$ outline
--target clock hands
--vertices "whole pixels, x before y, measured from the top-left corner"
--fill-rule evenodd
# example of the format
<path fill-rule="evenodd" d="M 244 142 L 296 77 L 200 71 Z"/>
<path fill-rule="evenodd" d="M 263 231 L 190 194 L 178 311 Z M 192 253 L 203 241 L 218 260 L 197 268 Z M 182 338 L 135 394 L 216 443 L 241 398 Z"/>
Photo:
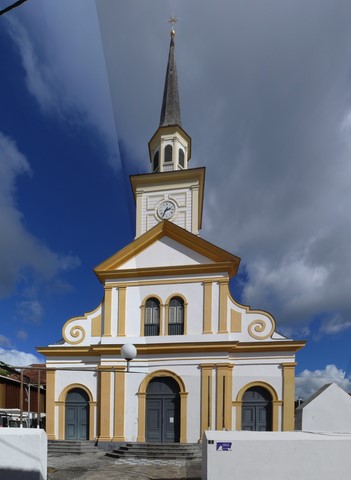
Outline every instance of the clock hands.
<path fill-rule="evenodd" d="M 169 219 L 174 216 L 175 211 L 175 207 L 173 203 L 169 201 L 163 201 L 158 207 L 157 213 L 158 213 L 159 218 L 164 219 Z"/>

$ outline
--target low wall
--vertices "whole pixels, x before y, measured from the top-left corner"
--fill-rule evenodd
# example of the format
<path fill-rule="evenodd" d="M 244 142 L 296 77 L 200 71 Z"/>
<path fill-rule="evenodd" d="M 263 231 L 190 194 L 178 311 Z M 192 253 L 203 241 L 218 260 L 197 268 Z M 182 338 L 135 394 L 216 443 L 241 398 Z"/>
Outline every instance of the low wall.
<path fill-rule="evenodd" d="M 312 479 L 325 480 L 343 479 L 350 478 L 351 462 L 351 434 L 334 434 L 310 432 L 248 432 L 206 431 L 203 440 L 203 480 L 251 480 L 255 478 L 262 480 L 308 480 Z"/>
<path fill-rule="evenodd" d="M 16 428 L 0 428 L 0 479 L 23 480 L 47 480 L 47 437 L 45 431 L 38 429 Z"/>

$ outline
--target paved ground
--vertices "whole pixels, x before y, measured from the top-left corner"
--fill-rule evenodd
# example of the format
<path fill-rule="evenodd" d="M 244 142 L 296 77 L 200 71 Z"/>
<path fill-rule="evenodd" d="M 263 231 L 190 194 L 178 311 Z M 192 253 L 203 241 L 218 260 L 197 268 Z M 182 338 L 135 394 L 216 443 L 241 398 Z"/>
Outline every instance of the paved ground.
<path fill-rule="evenodd" d="M 197 480 L 201 479 L 201 462 L 178 460 L 136 460 L 132 461 L 122 460 L 118 460 L 105 456 L 104 452 L 100 451 L 93 454 L 69 455 L 54 456 L 49 454 L 48 459 L 48 480 L 110 480 L 114 479 L 123 480 L 159 480 L 163 479 L 172 480 L 183 480 L 188 479 Z"/>

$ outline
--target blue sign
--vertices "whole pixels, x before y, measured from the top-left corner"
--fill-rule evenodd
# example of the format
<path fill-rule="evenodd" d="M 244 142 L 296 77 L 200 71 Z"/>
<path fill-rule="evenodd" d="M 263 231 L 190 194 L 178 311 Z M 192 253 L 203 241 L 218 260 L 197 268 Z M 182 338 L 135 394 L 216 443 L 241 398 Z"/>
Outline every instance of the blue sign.
<path fill-rule="evenodd" d="M 216 451 L 231 451 L 232 449 L 232 442 L 216 442 Z"/>

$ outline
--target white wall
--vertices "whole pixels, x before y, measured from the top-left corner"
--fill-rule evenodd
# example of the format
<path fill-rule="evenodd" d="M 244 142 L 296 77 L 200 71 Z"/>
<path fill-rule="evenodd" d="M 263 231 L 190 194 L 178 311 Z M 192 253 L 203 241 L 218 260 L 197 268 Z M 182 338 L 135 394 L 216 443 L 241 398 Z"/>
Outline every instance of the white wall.
<path fill-rule="evenodd" d="M 0 478 L 6 480 L 6 479 L 17 480 L 47 480 L 47 437 L 44 430 L 37 429 L 15 428 L 0 428 Z"/>
<path fill-rule="evenodd" d="M 340 433 L 351 432 L 351 396 L 346 393 L 342 388 L 335 384 L 331 384 L 312 399 L 299 407 L 296 412 L 295 428 L 298 430 L 320 432 L 324 431 L 329 432 L 338 432 Z"/>
<path fill-rule="evenodd" d="M 297 480 L 316 479 L 320 480 L 345 479 L 350 478 L 351 462 L 350 458 L 351 444 L 351 434 L 321 434 L 309 432 L 234 432 L 206 431 L 203 443 L 203 480 L 216 480 L 220 479 L 241 480 L 251 480 L 255 478 L 262 480 Z M 231 442 L 231 451 L 217 451 L 219 442 Z"/>

